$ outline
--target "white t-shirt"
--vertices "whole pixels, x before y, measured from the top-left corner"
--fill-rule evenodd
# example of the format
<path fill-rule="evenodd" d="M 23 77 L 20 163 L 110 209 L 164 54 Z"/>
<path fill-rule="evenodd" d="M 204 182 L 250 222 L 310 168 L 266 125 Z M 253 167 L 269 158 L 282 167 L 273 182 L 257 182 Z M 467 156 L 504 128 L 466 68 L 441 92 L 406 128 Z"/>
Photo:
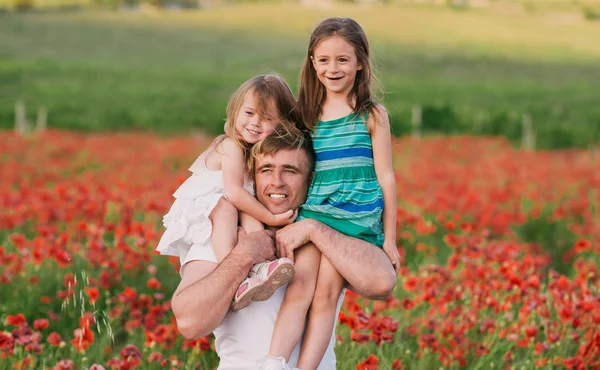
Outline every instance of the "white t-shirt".
<path fill-rule="evenodd" d="M 214 330 L 216 351 L 220 359 L 219 370 L 251 370 L 257 368 L 257 361 L 268 354 L 271 338 L 278 313 L 284 298 L 286 285 L 276 291 L 272 297 L 262 302 L 254 302 L 247 307 L 237 312 L 228 312 L 220 326 Z M 323 358 L 317 370 L 336 370 L 336 360 L 334 351 L 335 337 L 335 327 L 345 292 L 344 288 L 338 300 L 334 326 L 329 345 Z M 182 268 L 187 262 L 198 260 L 213 262 L 217 261 L 211 246 L 194 244 L 187 254 L 180 257 Z M 301 339 L 294 349 L 290 358 L 289 365 L 295 367 L 298 359 Z"/>

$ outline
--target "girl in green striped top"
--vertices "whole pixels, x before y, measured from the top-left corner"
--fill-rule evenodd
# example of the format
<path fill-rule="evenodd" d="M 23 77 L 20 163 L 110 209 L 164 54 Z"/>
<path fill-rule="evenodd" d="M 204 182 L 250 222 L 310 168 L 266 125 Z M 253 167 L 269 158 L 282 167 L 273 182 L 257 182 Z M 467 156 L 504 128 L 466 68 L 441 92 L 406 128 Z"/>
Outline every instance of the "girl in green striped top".
<path fill-rule="evenodd" d="M 312 136 L 316 162 L 315 172 L 306 202 L 299 210 L 299 219 L 314 218 L 338 231 L 364 240 L 384 250 L 398 271 L 399 257 L 396 245 L 396 189 L 392 163 L 391 135 L 387 114 L 384 108 L 373 101 L 371 88 L 372 82 L 377 82 L 371 66 L 367 37 L 359 24 L 350 18 L 329 18 L 320 23 L 312 34 L 300 80 L 299 105 L 304 121 Z M 342 277 L 316 247 L 309 245 L 297 249 L 294 256 L 296 275 L 287 289 L 285 299 L 277 319 L 269 353 L 261 369 L 286 369 L 292 350 L 301 337 L 308 313 L 308 322 L 297 367 L 303 370 L 332 368 L 330 364 L 320 364 L 335 326 L 337 304 L 345 283 Z"/>

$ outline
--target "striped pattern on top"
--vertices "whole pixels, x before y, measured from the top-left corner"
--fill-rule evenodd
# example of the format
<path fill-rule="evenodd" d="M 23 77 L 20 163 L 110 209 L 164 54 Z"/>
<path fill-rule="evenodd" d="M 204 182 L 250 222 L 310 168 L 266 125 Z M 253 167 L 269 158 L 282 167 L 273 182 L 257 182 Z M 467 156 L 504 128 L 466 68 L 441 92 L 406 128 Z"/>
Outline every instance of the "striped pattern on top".
<path fill-rule="evenodd" d="M 383 234 L 382 213 L 384 205 L 381 189 L 378 183 L 374 167 L 371 138 L 366 127 L 367 115 L 351 115 L 330 121 L 319 121 L 312 135 L 316 161 L 315 172 L 306 203 L 300 209 L 299 219 L 306 218 L 314 218 L 343 233 L 360 238 L 379 246 L 383 245 Z"/>

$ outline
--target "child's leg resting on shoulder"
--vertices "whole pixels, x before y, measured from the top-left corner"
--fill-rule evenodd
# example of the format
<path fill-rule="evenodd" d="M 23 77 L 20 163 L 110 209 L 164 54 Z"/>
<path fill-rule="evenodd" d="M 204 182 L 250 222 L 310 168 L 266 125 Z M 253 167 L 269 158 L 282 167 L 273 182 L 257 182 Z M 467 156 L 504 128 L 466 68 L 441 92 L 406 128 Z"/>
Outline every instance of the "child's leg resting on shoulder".
<path fill-rule="evenodd" d="M 306 316 L 312 300 L 315 289 L 321 256 L 320 251 L 312 243 L 295 250 L 295 263 L 294 265 L 295 273 L 293 278 L 286 289 L 285 297 L 278 315 L 275 325 L 270 347 L 269 355 L 277 357 L 284 357 L 288 362 L 294 348 L 301 338 L 305 325 Z"/>
<path fill-rule="evenodd" d="M 211 238 L 215 254 L 219 263 L 230 253 L 237 243 L 237 235 L 238 213 L 241 227 L 248 233 L 265 229 L 263 224 L 251 216 L 242 212 L 238 212 L 237 208 L 229 202 L 221 200 L 209 216 L 212 222 L 212 231 Z"/>
<path fill-rule="evenodd" d="M 239 212 L 240 221 L 240 225 L 244 230 L 247 233 L 264 230 L 264 225 L 259 221 L 250 215 L 243 212 Z"/>
<path fill-rule="evenodd" d="M 305 370 L 317 369 L 328 347 L 337 318 L 335 315 L 339 296 L 344 286 L 345 281 L 343 278 L 328 260 L 323 255 L 320 264 L 317 283 L 314 295 L 308 315 L 308 321 L 307 328 L 302 343 L 298 364 L 298 368 Z"/>
<path fill-rule="evenodd" d="M 221 198 L 209 216 L 209 218 L 212 222 L 212 229 L 211 238 L 214 252 L 218 263 L 222 262 L 224 258 L 228 255 L 237 243 L 238 210 L 233 204 Z"/>

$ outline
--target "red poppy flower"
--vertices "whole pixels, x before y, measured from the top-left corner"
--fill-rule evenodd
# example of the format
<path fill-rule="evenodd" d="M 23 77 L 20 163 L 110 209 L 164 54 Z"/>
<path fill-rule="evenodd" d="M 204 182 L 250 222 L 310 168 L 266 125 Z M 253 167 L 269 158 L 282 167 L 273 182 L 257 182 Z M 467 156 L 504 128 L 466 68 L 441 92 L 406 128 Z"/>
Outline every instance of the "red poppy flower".
<path fill-rule="evenodd" d="M 100 294 L 98 288 L 94 287 L 86 287 L 85 290 L 86 295 L 88 296 L 89 302 L 89 303 L 93 305 L 97 300 L 98 299 Z"/>
<path fill-rule="evenodd" d="M 157 362 L 161 361 L 163 356 L 162 355 L 160 352 L 152 352 L 148 357 L 148 362 Z"/>
<path fill-rule="evenodd" d="M 19 327 L 26 324 L 27 323 L 25 317 L 22 313 L 18 313 L 20 314 L 12 315 L 8 315 L 7 320 L 6 318 L 7 325 L 12 325 L 18 327 Z"/>
<path fill-rule="evenodd" d="M 367 359 L 361 362 L 356 365 L 356 370 L 377 370 L 378 368 L 379 360 L 376 355 L 370 354 Z"/>
<path fill-rule="evenodd" d="M 39 319 L 34 321 L 34 329 L 37 330 L 42 330 L 48 327 L 49 325 L 49 321 L 46 319 Z"/>
<path fill-rule="evenodd" d="M 147 283 L 147 288 L 155 290 L 160 289 L 161 285 L 161 284 L 158 279 L 154 278 L 150 278 Z"/>

